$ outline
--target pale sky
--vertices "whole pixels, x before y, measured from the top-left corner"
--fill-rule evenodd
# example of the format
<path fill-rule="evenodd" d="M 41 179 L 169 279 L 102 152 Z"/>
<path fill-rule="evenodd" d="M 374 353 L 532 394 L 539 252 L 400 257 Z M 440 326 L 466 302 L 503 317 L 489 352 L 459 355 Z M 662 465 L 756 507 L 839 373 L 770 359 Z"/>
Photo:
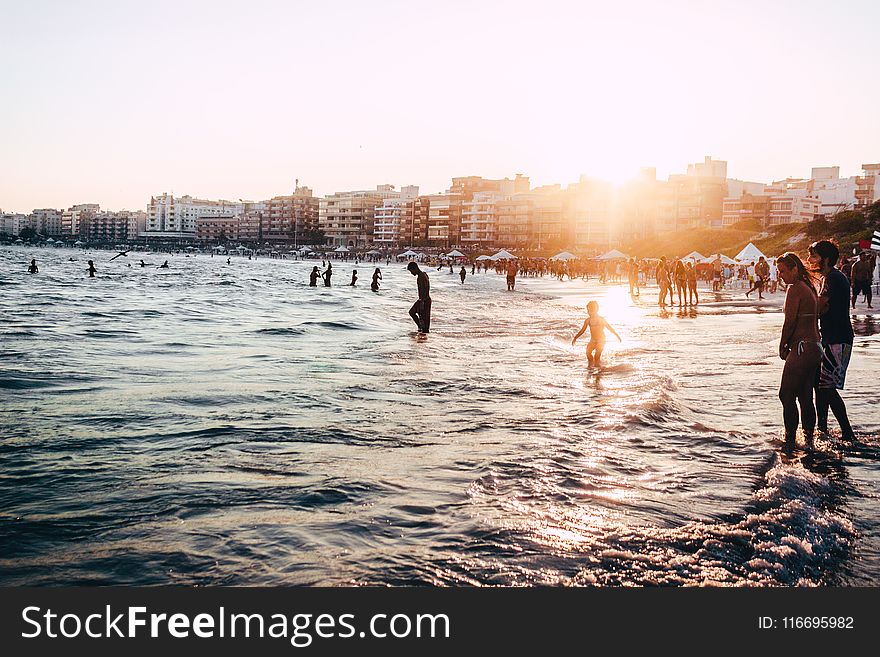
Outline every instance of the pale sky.
<path fill-rule="evenodd" d="M 877 46 L 880 3 L 875 0 L 596 1 L 313 1 L 0 1 L 0 208 L 7 212 L 98 201 L 104 209 L 145 209 L 151 195 L 166 192 L 212 198 L 260 200 L 291 192 L 296 178 L 320 195 L 382 184 L 419 185 L 422 194 L 443 191 L 455 175 L 530 176 L 533 185 L 575 182 L 581 174 L 621 181 L 643 166 L 656 166 L 661 179 L 708 155 L 728 161 L 728 176 L 765 182 L 790 176 L 809 176 L 810 167 L 839 165 L 843 176 L 859 174 L 861 163 L 880 161 L 880 50 Z"/>

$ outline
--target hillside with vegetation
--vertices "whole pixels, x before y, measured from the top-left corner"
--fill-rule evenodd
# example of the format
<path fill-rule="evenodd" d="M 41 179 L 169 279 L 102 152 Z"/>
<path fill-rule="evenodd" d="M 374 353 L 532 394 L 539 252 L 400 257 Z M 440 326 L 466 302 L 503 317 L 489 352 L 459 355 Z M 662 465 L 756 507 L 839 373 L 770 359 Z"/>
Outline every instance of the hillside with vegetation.
<path fill-rule="evenodd" d="M 820 219 L 804 224 L 788 224 L 764 229 L 754 220 L 741 222 L 725 229 L 697 229 L 657 235 L 632 243 L 626 252 L 637 257 L 657 257 L 664 255 L 671 257 L 680 257 L 695 250 L 705 255 L 720 253 L 733 257 L 751 242 L 769 256 L 776 256 L 788 251 L 803 252 L 811 242 L 821 239 L 831 239 L 837 242 L 845 252 L 858 245 L 859 240 L 870 239 L 874 230 L 880 229 L 880 200 L 862 211 L 847 211 L 839 213 L 828 220 Z"/>

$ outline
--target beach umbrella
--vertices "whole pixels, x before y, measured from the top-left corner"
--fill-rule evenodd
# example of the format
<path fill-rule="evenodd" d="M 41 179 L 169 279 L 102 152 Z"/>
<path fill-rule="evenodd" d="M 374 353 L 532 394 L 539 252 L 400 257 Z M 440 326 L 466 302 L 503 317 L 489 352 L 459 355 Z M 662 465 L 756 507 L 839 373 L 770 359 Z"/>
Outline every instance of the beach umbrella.
<path fill-rule="evenodd" d="M 630 257 L 616 249 L 613 249 L 595 259 L 600 260 L 609 260 L 628 259 Z"/>
<path fill-rule="evenodd" d="M 457 250 L 454 250 L 449 253 L 445 255 L 448 257 L 466 257 L 465 254 L 464 254 Z"/>
<path fill-rule="evenodd" d="M 366 255 L 382 255 L 382 252 L 379 251 L 375 249 L 374 249 L 367 252 L 366 251 Z"/>
<path fill-rule="evenodd" d="M 492 260 L 509 259 L 517 259 L 517 257 L 507 251 L 502 249 L 492 256 L 491 257 Z"/>
<path fill-rule="evenodd" d="M 575 259 L 578 257 L 569 252 L 564 251 L 550 258 L 550 260 L 559 260 L 566 261 L 571 259 Z"/>

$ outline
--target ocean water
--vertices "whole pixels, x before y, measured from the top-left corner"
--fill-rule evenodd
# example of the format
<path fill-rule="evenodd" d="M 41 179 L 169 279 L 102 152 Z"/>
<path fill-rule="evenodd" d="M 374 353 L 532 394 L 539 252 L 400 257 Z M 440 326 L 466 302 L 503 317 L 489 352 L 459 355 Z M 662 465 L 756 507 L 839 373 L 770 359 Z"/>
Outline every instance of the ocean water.
<path fill-rule="evenodd" d="M 466 278 L 428 268 L 434 301 L 432 333 L 420 337 L 406 312 L 416 297 L 415 280 L 401 264 L 381 265 L 384 278 L 379 294 L 368 290 L 373 265 L 360 264 L 358 287 L 347 287 L 353 263 L 336 263 L 333 289 L 309 288 L 307 262 L 175 255 L 166 271 L 155 268 L 168 256 L 133 253 L 109 263 L 110 253 L 4 247 L 0 260 L 0 584 L 373 585 L 880 585 L 880 416 L 876 395 L 880 356 L 880 319 L 856 315 L 857 336 L 844 396 L 859 437 L 853 444 L 820 440 L 817 453 L 781 454 L 782 417 L 777 392 L 782 365 L 775 352 L 782 319 L 778 302 L 762 305 L 707 294 L 698 310 L 660 312 L 649 293 L 633 301 L 623 286 L 523 278 L 511 294 L 501 276 L 482 273 Z M 624 340 L 609 339 L 604 368 L 587 368 L 582 345 L 570 346 L 591 298 Z M 24 273 L 33 256 L 42 269 L 35 277 Z M 92 280 L 84 272 L 91 257 L 100 273 Z"/>

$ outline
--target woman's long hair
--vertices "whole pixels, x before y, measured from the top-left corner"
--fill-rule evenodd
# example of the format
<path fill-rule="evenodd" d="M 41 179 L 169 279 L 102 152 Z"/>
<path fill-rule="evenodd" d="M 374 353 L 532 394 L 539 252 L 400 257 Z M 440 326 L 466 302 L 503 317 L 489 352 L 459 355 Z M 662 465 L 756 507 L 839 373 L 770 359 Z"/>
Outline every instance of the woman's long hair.
<path fill-rule="evenodd" d="M 813 292 L 814 294 L 817 293 L 811 274 L 806 268 L 802 261 L 795 253 L 789 252 L 777 258 L 776 263 L 778 268 L 779 263 L 783 263 L 790 268 L 796 268 L 799 275 L 800 279 L 804 281 Z"/>

